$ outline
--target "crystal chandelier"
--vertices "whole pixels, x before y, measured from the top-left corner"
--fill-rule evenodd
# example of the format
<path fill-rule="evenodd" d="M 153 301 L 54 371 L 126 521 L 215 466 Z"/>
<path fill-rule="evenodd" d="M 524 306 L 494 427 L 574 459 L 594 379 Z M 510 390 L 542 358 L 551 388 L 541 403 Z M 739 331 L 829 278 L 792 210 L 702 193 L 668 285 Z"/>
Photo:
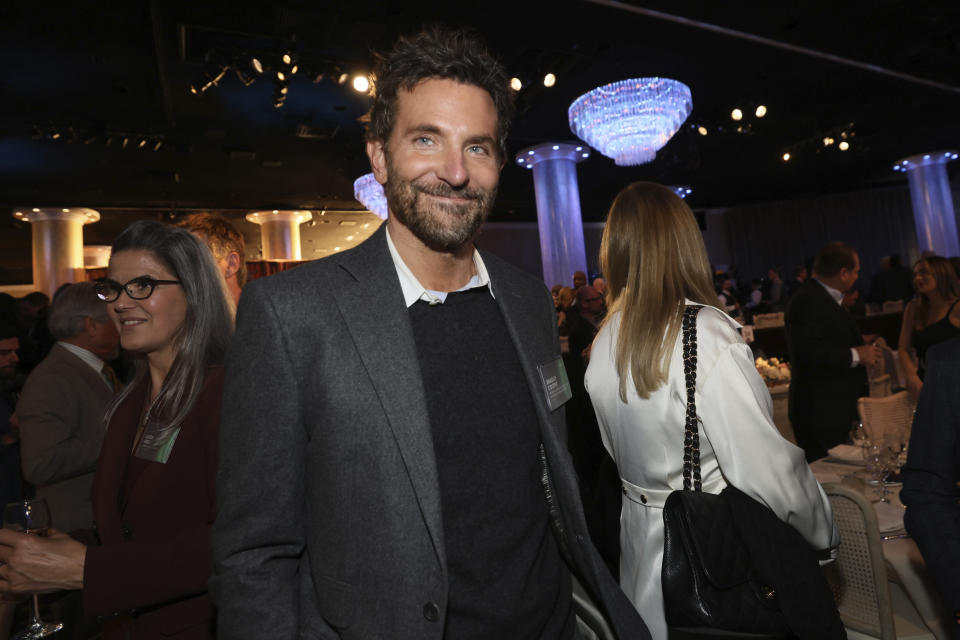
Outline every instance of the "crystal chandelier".
<path fill-rule="evenodd" d="M 664 146 L 677 131 L 693 109 L 690 88 L 678 81 L 665 78 L 651 77 L 625 80 L 599 87 L 577 98 L 570 106 L 568 112 L 569 123 L 573 133 L 606 156 L 613 158 L 618 166 L 629 166 L 643 164 L 654 160 L 657 151 Z"/>
<path fill-rule="evenodd" d="M 367 173 L 355 180 L 354 185 L 354 193 L 355 199 L 365 206 L 368 210 L 384 220 L 387 220 L 388 210 L 388 206 L 385 194 L 382 186 L 375 178 L 373 173 Z"/>

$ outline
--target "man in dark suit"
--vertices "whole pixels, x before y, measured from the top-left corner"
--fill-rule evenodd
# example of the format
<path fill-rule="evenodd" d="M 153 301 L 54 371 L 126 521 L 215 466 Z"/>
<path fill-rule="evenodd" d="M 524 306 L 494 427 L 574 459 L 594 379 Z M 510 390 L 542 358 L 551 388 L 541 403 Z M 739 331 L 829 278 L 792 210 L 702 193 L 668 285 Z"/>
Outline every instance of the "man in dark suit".
<path fill-rule="evenodd" d="M 907 463 L 904 467 L 901 499 L 907 507 L 904 521 L 908 531 L 917 543 L 943 602 L 957 624 L 953 628 L 954 638 L 960 640 L 960 487 L 960 384 L 960 339 L 954 339 L 931 348 L 928 352 L 928 366 L 923 389 L 920 395 L 912 429 Z"/>
<path fill-rule="evenodd" d="M 865 366 L 874 364 L 881 355 L 877 346 L 865 344 L 853 318 L 842 306 L 843 293 L 852 287 L 859 275 L 859 259 L 855 250 L 847 244 L 834 242 L 821 249 L 814 263 L 813 277 L 800 287 L 790 300 L 785 313 L 785 322 L 792 373 L 789 395 L 789 415 L 799 446 L 805 450 L 808 461 L 824 457 L 830 448 L 845 441 L 857 414 L 857 399 L 868 392 Z"/>
<path fill-rule="evenodd" d="M 649 638 L 646 628 L 593 549 L 583 519 L 575 477 L 564 443 L 564 404 L 570 393 L 561 364 L 553 303 L 542 282 L 475 248 L 471 239 L 491 209 L 505 155 L 505 138 L 512 109 L 506 74 L 481 43 L 467 34 L 436 29 L 402 40 L 378 63 L 376 95 L 369 117 L 366 149 L 376 178 L 384 186 L 391 212 L 386 223 L 360 247 L 248 285 L 243 295 L 227 367 L 218 482 L 218 514 L 213 533 L 215 573 L 209 584 L 218 609 L 221 638 L 574 638 L 579 632 L 571 602 L 571 576 L 576 576 L 596 599 L 619 638 Z"/>

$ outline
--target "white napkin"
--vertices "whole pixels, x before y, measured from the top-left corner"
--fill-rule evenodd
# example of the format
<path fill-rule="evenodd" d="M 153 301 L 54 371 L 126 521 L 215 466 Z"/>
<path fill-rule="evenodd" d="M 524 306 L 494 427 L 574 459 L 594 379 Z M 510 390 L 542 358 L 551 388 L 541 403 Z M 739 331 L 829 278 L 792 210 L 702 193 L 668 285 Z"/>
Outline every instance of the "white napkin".
<path fill-rule="evenodd" d="M 840 444 L 828 450 L 829 457 L 838 460 L 851 463 L 863 464 L 863 452 L 861 447 L 852 445 Z"/>
<path fill-rule="evenodd" d="M 878 526 L 880 533 L 888 533 L 904 529 L 904 509 L 897 504 L 878 502 L 874 504 L 878 522 Z"/>

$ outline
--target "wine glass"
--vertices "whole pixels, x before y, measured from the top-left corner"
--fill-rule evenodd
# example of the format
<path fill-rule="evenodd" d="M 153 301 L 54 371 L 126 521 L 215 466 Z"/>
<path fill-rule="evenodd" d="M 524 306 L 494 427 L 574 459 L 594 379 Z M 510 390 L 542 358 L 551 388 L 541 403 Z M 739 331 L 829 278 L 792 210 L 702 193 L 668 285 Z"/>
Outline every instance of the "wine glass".
<path fill-rule="evenodd" d="M 869 438 L 863 424 L 859 421 L 856 420 L 851 423 L 850 440 L 850 444 L 861 450 L 861 456 L 863 456 L 864 448 Z"/>
<path fill-rule="evenodd" d="M 22 532 L 22 533 L 46 537 L 51 519 L 48 505 L 44 499 L 18 501 L 6 505 L 4 516 L 4 528 Z M 35 640 L 49 636 L 63 628 L 63 622 L 45 622 L 41 620 L 39 615 L 38 594 L 33 594 L 33 614 L 31 622 L 26 629 L 11 637 L 11 640 Z"/>
<path fill-rule="evenodd" d="M 866 440 L 863 446 L 865 466 L 868 477 L 867 483 L 874 487 L 875 492 L 878 487 L 880 491 L 879 497 L 880 501 L 886 502 L 886 487 L 882 481 L 886 473 L 888 464 L 888 458 L 886 450 L 882 443 L 874 440 Z"/>

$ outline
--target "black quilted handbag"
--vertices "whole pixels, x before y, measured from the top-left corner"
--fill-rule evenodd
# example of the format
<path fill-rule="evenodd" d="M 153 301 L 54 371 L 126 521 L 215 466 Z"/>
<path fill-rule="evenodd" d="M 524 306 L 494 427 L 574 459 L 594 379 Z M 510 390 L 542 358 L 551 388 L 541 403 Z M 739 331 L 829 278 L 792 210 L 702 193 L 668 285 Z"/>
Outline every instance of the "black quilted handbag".
<path fill-rule="evenodd" d="M 750 553 L 750 545 L 744 544 L 743 535 L 761 535 L 751 529 L 753 522 L 739 523 L 729 505 L 730 491 L 749 501 L 753 500 L 730 485 L 719 495 L 701 492 L 698 421 L 695 402 L 696 364 L 697 360 L 696 321 L 700 306 L 687 306 L 682 320 L 684 367 L 687 397 L 683 467 L 684 489 L 669 494 L 663 510 L 665 543 L 661 578 L 667 624 L 672 627 L 706 627 L 735 632 L 793 635 L 779 605 L 777 591 Z M 778 518 L 766 506 L 753 502 L 779 522 Z"/>

